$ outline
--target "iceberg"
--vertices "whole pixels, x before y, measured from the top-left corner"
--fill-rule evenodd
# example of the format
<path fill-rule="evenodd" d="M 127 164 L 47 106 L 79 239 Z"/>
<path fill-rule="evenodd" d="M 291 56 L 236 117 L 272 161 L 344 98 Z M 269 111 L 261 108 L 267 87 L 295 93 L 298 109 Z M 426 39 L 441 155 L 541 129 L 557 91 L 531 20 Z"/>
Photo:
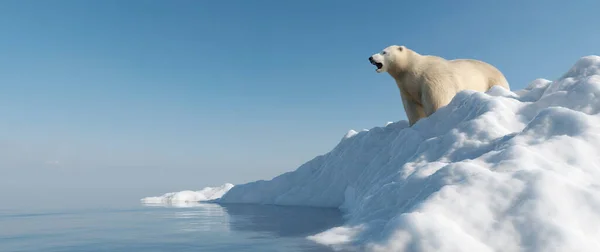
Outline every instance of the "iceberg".
<path fill-rule="evenodd" d="M 296 169 L 269 180 L 262 180 L 237 185 L 212 201 L 218 203 L 245 203 L 327 207 L 340 208 L 345 214 L 345 224 L 307 237 L 313 241 L 348 251 L 600 251 L 600 115 L 600 56 L 581 57 L 565 74 L 556 80 L 536 79 L 522 90 L 510 91 L 497 87 L 485 92 L 463 91 L 456 95 L 450 104 L 411 127 L 404 120 L 361 131 L 350 130 L 332 150 L 307 162 Z M 177 197 L 165 195 L 160 200 Z M 195 200 L 201 197 L 189 196 Z"/>

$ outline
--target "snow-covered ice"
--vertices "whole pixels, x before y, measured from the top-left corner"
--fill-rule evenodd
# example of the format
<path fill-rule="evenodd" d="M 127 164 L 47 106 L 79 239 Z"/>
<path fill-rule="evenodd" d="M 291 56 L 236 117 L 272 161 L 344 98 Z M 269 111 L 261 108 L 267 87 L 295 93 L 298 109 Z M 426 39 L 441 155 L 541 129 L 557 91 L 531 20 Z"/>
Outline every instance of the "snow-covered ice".
<path fill-rule="evenodd" d="M 450 104 L 411 127 L 404 121 L 388 123 L 384 126 L 360 131 L 350 130 L 330 152 L 316 157 L 296 169 L 269 180 L 262 180 L 230 187 L 226 193 L 211 200 L 218 203 L 249 203 L 329 207 L 340 208 L 346 215 L 346 224 L 306 237 L 314 241 L 345 250 L 366 251 L 545 251 L 600 251 L 600 114 L 600 56 L 588 56 L 582 58 L 560 78 L 554 81 L 536 79 L 524 90 L 509 91 L 497 87 L 485 93 L 466 91 L 459 93 Z M 160 200 L 176 198 L 173 194 L 165 194 Z"/>
<path fill-rule="evenodd" d="M 226 183 L 222 185 L 217 187 L 206 187 L 198 191 L 185 190 L 185 191 L 167 193 L 161 196 L 148 197 L 140 199 L 142 203 L 151 205 L 154 204 L 163 205 L 186 206 L 192 206 L 199 203 L 199 202 L 208 201 L 220 198 L 224 194 L 235 186 L 229 183 Z"/>
<path fill-rule="evenodd" d="M 300 166 L 297 170 L 285 173 L 272 179 L 237 185 L 215 202 L 321 206 L 341 208 L 348 216 L 345 225 L 312 235 L 309 239 L 338 248 L 372 251 L 600 251 L 600 115 L 600 56 L 582 57 L 565 75 L 555 81 L 536 79 L 525 89 L 511 92 L 497 87 L 485 93 L 465 91 L 458 94 L 449 105 L 409 128 L 405 120 L 359 132 L 349 131 L 334 149 Z"/>

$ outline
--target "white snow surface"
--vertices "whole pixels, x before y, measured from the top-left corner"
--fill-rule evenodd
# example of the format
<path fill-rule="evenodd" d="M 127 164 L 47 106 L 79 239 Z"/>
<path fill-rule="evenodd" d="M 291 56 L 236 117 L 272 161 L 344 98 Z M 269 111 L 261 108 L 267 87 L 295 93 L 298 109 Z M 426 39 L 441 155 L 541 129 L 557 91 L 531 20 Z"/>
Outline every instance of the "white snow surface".
<path fill-rule="evenodd" d="M 512 92 L 497 87 L 485 93 L 469 91 L 460 92 L 450 104 L 410 128 L 405 120 L 362 131 L 349 131 L 334 149 L 307 162 L 294 171 L 284 173 L 270 180 L 262 180 L 234 186 L 214 202 L 249 203 L 330 207 L 340 208 L 347 216 L 345 224 L 308 237 L 313 240 L 339 249 L 362 251 L 525 251 L 600 251 L 600 114 L 600 56 L 589 56 L 579 59 L 567 73 L 555 81 L 537 79 L 524 89 Z M 163 195 L 161 199 L 187 198 L 173 195 Z"/>
<path fill-rule="evenodd" d="M 222 184 L 224 185 L 213 187 L 206 187 L 198 191 L 185 190 L 185 191 L 167 193 L 161 196 L 150 197 L 142 198 L 141 202 L 145 204 L 175 205 L 186 205 L 190 203 L 193 204 L 200 202 L 213 200 L 219 198 L 232 188 L 235 186 L 229 183 Z"/>

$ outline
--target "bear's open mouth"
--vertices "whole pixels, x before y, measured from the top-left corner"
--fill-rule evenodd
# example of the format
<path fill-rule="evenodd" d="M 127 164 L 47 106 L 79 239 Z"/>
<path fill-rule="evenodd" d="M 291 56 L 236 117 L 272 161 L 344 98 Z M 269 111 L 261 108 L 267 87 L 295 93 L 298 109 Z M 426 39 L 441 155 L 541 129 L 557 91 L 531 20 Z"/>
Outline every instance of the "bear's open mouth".
<path fill-rule="evenodd" d="M 380 70 L 382 68 L 383 64 L 378 62 L 372 61 L 371 60 L 371 64 L 377 67 L 376 71 L 377 70 Z"/>

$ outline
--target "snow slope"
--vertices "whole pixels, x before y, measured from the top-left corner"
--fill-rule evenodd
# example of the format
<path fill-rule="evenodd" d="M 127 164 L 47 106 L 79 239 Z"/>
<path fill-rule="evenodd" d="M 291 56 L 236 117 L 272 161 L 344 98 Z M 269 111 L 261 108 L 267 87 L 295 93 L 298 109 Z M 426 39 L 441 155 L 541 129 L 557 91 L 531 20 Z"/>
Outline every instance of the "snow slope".
<path fill-rule="evenodd" d="M 161 196 L 150 197 L 142 198 L 141 202 L 145 204 L 174 205 L 184 206 L 204 201 L 207 201 L 219 198 L 229 190 L 235 186 L 229 183 L 226 183 L 222 185 L 217 187 L 206 187 L 198 191 L 193 191 L 189 190 L 177 192 L 173 192 L 167 193 Z"/>
<path fill-rule="evenodd" d="M 294 171 L 283 174 L 267 181 L 263 180 L 235 186 L 215 202 L 228 203 L 250 203 L 338 207 L 348 214 L 346 224 L 308 237 L 336 248 L 355 249 L 359 251 L 570 251 L 600 251 L 600 115 L 600 56 L 588 56 L 580 59 L 564 76 L 553 82 L 542 79 L 535 80 L 527 88 L 513 92 L 495 88 L 486 93 L 463 91 L 447 106 L 410 128 L 402 121 L 360 132 L 350 131 L 333 150 L 306 163 Z"/>

